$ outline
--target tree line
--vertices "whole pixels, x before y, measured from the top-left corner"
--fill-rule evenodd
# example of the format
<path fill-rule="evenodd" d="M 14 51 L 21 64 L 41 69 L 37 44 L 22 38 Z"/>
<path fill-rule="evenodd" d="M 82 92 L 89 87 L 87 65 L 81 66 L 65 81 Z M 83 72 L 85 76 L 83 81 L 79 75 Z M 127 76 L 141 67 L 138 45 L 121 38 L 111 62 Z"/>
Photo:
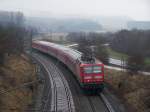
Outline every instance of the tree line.
<path fill-rule="evenodd" d="M 129 70 L 134 71 L 132 72 L 137 72 L 139 70 L 144 70 L 144 69 L 148 70 L 150 69 L 150 65 L 145 65 L 145 58 L 146 58 L 150 57 L 150 30 L 130 30 L 132 31 L 126 30 L 122 30 L 118 32 L 113 34 L 113 38 L 110 45 L 111 45 L 111 48 L 116 51 L 127 54 L 129 57 L 127 61 L 127 63 Z"/>
<path fill-rule="evenodd" d="M 27 30 L 25 27 L 24 22 L 24 18 L 23 14 L 19 12 L 17 13 L 8 12 L 4 15 L 8 15 L 3 17 L 5 19 L 11 15 L 11 16 L 9 20 L 4 22 L 1 18 L 0 23 L 0 64 L 4 64 L 3 63 L 5 59 L 5 55 L 8 54 L 6 55 L 15 54 L 19 54 L 23 52 L 24 50 L 24 42 L 26 38 L 30 36 L 31 35 L 29 35 L 31 31 Z"/>
<path fill-rule="evenodd" d="M 149 45 L 150 41 L 150 30 L 145 31 L 143 30 L 130 30 L 132 31 L 126 30 L 122 30 L 114 34 L 114 38 L 112 39 L 111 46 L 113 49 L 119 52 L 120 52 L 130 55 L 135 55 L 150 56 L 150 43 Z"/>

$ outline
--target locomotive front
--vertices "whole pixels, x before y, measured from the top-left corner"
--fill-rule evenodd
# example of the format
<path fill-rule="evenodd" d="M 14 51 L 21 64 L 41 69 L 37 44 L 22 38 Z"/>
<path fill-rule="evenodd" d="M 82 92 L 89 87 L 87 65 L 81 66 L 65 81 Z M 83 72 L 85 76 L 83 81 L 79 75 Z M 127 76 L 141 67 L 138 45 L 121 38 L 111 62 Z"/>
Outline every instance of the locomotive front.
<path fill-rule="evenodd" d="M 81 86 L 86 89 L 93 89 L 102 90 L 104 87 L 104 65 L 102 64 L 81 64 L 80 67 L 81 78 L 82 82 Z"/>

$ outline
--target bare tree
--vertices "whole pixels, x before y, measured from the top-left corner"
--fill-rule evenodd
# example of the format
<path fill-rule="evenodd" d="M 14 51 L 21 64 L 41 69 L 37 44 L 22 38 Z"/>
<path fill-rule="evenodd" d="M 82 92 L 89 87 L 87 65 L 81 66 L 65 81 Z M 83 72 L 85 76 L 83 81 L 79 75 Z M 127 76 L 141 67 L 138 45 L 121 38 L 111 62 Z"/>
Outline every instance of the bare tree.
<path fill-rule="evenodd" d="M 145 57 L 149 57 L 150 55 L 150 50 L 149 52 L 150 46 L 150 37 L 149 39 L 150 35 L 150 31 L 134 30 L 130 31 L 126 30 L 122 30 L 114 34 L 115 36 L 111 43 L 111 47 L 115 50 L 119 52 L 121 52 L 127 54 L 129 56 L 129 60 L 128 58 L 127 63 L 129 71 L 134 72 L 136 72 L 142 69 L 144 69 L 145 63 L 144 65 L 144 61 Z"/>
<path fill-rule="evenodd" d="M 1 64 L 3 63 L 4 59 L 4 54 L 8 54 L 15 53 L 20 54 L 23 50 L 23 39 L 26 35 L 27 34 L 22 22 L 23 22 L 23 14 L 21 13 L 10 13 L 12 17 L 12 19 L 11 20 L 6 23 L 6 24 L 8 25 L 4 25 L 4 22 L 3 25 L 0 25 L 0 60 Z M 10 23 L 8 24 L 7 24 L 8 22 Z"/>

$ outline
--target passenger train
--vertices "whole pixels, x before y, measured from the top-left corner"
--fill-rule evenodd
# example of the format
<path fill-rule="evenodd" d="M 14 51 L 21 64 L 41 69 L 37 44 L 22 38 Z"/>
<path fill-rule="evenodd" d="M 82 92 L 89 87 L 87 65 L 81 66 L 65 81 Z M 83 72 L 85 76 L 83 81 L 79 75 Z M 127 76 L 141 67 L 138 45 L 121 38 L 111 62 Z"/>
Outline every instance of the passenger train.
<path fill-rule="evenodd" d="M 37 40 L 32 42 L 32 48 L 37 50 L 41 52 L 43 52 L 56 58 L 67 66 L 73 73 L 75 77 L 79 83 L 82 88 L 86 90 L 94 90 L 99 91 L 103 90 L 104 86 L 104 64 L 98 60 L 94 58 L 94 61 L 84 60 L 83 54 L 82 53 L 78 51 L 65 46 L 49 42 L 45 41 L 44 41 Z"/>

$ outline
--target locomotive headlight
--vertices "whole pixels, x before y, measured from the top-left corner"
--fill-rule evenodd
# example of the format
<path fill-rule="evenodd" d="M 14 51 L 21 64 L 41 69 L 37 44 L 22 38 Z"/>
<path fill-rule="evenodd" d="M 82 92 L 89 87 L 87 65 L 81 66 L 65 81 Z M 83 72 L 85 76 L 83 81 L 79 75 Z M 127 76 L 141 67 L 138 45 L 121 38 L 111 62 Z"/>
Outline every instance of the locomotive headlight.
<path fill-rule="evenodd" d="M 98 79 L 102 79 L 104 77 L 102 76 L 96 76 L 93 78 Z"/>
<path fill-rule="evenodd" d="M 92 79 L 92 77 L 90 76 L 85 76 L 84 79 Z"/>

